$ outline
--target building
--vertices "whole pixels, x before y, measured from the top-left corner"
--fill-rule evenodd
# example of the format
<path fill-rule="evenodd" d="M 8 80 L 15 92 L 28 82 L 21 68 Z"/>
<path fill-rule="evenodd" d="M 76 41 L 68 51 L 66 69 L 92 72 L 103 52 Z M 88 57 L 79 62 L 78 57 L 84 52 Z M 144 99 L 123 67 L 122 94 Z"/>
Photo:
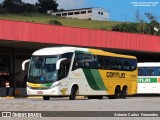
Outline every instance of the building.
<path fill-rule="evenodd" d="M 84 19 L 93 20 L 104 21 L 108 21 L 109 19 L 109 11 L 106 10 L 102 8 L 85 8 L 81 9 L 77 9 L 67 10 L 55 12 L 48 11 L 47 13 L 49 13 L 53 15 L 64 17 L 76 19 Z"/>
<path fill-rule="evenodd" d="M 155 36 L 143 34 L 139 34 L 120 32 L 111 31 L 107 31 L 92 29 L 72 27 L 61 26 L 45 24 L 32 23 L 28 22 L 22 22 L 7 20 L 0 20 L 0 92 L 0 96 L 5 96 L 5 82 L 7 79 L 10 83 L 11 87 L 10 91 L 10 95 L 17 96 L 25 96 L 26 94 L 25 87 L 26 89 L 26 81 L 25 77 L 28 71 L 27 69 L 23 72 L 21 66 L 23 61 L 30 58 L 32 53 L 36 50 L 41 48 L 55 46 L 77 46 L 84 47 L 97 48 L 113 52 L 131 55 L 135 55 L 139 62 L 143 62 L 147 61 L 154 62 L 159 62 L 160 58 L 160 36 Z M 26 67 L 27 68 L 27 64 Z"/>

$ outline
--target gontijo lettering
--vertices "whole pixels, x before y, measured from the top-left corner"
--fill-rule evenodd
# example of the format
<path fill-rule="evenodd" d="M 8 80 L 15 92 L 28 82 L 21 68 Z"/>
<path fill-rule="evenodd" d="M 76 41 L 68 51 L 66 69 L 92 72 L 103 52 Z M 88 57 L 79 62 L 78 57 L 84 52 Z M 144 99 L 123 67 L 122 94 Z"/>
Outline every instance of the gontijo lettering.
<path fill-rule="evenodd" d="M 107 72 L 106 75 L 108 78 L 125 78 L 125 73 L 113 72 Z"/>

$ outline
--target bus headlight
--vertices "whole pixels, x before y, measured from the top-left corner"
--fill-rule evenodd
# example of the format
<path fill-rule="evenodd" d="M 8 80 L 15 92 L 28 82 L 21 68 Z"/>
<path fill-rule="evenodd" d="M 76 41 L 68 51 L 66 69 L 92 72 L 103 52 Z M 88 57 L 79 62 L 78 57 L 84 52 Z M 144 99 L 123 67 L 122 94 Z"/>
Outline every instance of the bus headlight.
<path fill-rule="evenodd" d="M 27 87 L 30 88 L 31 88 L 31 85 L 30 87 L 28 83 L 27 82 Z"/>
<path fill-rule="evenodd" d="M 61 84 L 61 82 L 59 82 L 54 84 L 49 88 L 54 88 L 54 87 L 62 85 Z"/>

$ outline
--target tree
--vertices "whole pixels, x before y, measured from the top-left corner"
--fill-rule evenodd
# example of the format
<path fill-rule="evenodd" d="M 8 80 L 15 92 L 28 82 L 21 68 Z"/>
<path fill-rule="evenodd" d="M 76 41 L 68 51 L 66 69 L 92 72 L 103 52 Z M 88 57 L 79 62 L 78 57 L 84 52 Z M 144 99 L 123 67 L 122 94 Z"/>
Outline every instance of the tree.
<path fill-rule="evenodd" d="M 150 13 L 145 13 L 145 15 L 149 20 L 150 22 L 149 23 L 145 21 L 144 20 L 139 18 L 139 13 L 137 10 L 136 14 L 136 18 L 138 23 L 124 23 L 118 24 L 112 27 L 112 30 L 115 31 L 131 32 L 137 33 L 141 33 L 154 35 L 155 34 L 154 27 L 155 27 L 159 28 L 160 24 L 157 19 L 158 18 Z M 160 32 L 157 32 L 156 35 L 160 35 Z"/>
<path fill-rule="evenodd" d="M 28 3 L 24 4 L 23 6 L 26 13 L 31 13 L 36 12 L 36 9 L 35 5 Z"/>
<path fill-rule="evenodd" d="M 42 13 L 47 13 L 47 10 L 50 10 L 57 11 L 58 3 L 56 3 L 56 0 L 38 0 L 38 3 L 36 3 L 36 7 L 39 12 Z"/>
<path fill-rule="evenodd" d="M 152 21 L 157 21 L 158 18 L 154 15 L 153 15 L 150 13 L 144 13 L 149 20 Z"/>
<path fill-rule="evenodd" d="M 8 11 L 10 13 L 15 13 L 13 14 L 17 13 L 21 13 L 24 12 L 23 3 L 21 0 L 4 0 L 2 8 L 6 9 L 6 11 Z"/>

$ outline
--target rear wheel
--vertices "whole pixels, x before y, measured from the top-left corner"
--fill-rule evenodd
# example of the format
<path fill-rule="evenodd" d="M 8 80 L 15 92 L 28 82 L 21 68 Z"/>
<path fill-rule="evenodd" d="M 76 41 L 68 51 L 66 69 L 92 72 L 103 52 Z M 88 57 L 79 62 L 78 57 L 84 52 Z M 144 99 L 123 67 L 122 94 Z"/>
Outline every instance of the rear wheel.
<path fill-rule="evenodd" d="M 121 93 L 121 97 L 125 99 L 127 96 L 127 87 L 126 87 L 122 89 Z"/>
<path fill-rule="evenodd" d="M 114 96 L 113 97 L 114 99 L 118 99 L 121 95 L 121 91 L 119 87 L 116 87 Z"/>
<path fill-rule="evenodd" d="M 43 96 L 44 101 L 45 100 L 49 100 L 51 98 L 48 96 Z"/>
<path fill-rule="evenodd" d="M 75 100 L 76 98 L 76 96 L 78 88 L 79 87 L 73 86 L 71 90 L 71 93 L 69 97 L 70 100 Z"/>
<path fill-rule="evenodd" d="M 108 98 L 111 99 L 117 99 L 121 96 L 121 92 L 120 87 L 116 87 L 114 95 L 109 95 Z"/>

